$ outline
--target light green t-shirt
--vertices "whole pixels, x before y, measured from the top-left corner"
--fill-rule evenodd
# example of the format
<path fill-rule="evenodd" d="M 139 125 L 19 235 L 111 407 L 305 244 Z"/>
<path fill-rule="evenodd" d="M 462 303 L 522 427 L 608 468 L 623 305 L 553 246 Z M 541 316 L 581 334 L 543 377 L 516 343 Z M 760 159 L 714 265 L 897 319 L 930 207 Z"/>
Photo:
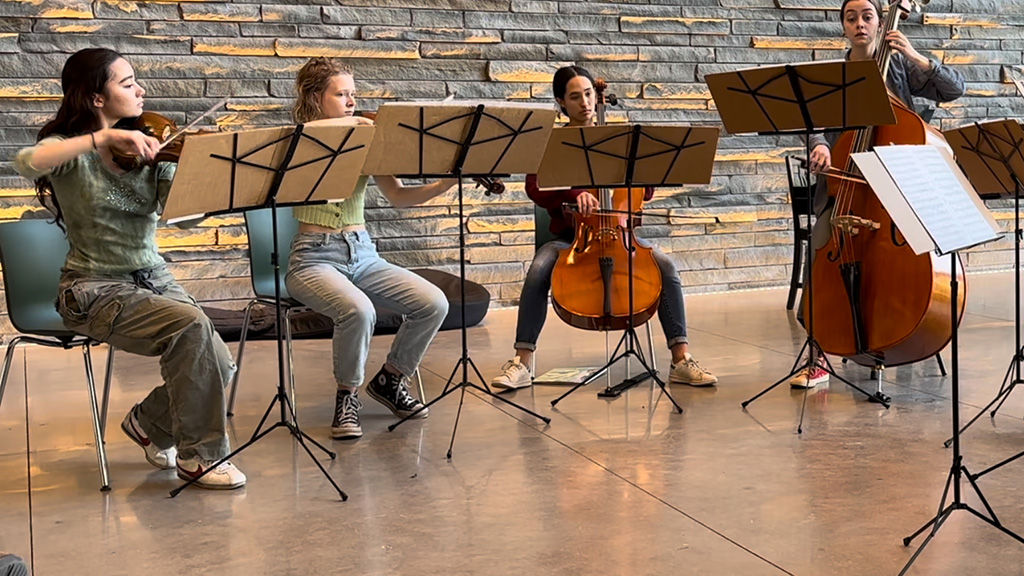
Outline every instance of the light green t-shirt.
<path fill-rule="evenodd" d="M 97 276 L 121 276 L 136 270 L 156 267 L 165 264 L 157 249 L 155 235 L 158 218 L 176 170 L 176 164 L 166 163 L 141 167 L 124 174 L 116 174 L 107 168 L 96 151 L 91 151 L 48 171 L 37 170 L 32 164 L 32 156 L 39 146 L 63 139 L 56 135 L 43 140 L 35 146 L 21 150 L 16 156 L 15 163 L 20 175 L 32 180 L 46 176 L 50 181 L 62 211 L 70 247 L 65 264 L 66 269 Z"/>
<path fill-rule="evenodd" d="M 352 196 L 339 203 L 318 204 L 293 207 L 293 215 L 299 222 L 321 226 L 334 229 L 339 229 L 352 225 L 365 224 L 364 206 L 365 202 L 365 191 L 367 183 L 367 176 L 362 176 L 358 181 L 354 192 Z"/>

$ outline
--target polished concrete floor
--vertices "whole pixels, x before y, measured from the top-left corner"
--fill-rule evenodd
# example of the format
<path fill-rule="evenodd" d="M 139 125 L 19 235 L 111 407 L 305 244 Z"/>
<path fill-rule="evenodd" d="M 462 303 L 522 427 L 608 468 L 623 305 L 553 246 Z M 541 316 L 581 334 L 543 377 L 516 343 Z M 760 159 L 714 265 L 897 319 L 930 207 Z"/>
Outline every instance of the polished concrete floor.
<path fill-rule="evenodd" d="M 887 410 L 837 381 L 807 395 L 802 435 L 797 433 L 804 395 L 781 385 L 742 411 L 740 404 L 788 372 L 803 334 L 784 308 L 784 290 L 687 297 L 692 352 L 722 380 L 716 389 L 669 388 L 686 413 L 674 414 L 667 399 L 646 384 L 613 401 L 596 398 L 597 386 L 579 391 L 552 410 L 549 402 L 566 388 L 540 385 L 508 397 L 551 418 L 550 425 L 473 393 L 466 395 L 451 459 L 445 458 L 460 399 L 454 394 L 432 407 L 429 418 L 386 431 L 393 418 L 367 398 L 362 440 L 329 441 L 333 397 L 329 341 L 302 341 L 296 347 L 299 415 L 306 431 L 338 452 L 337 460 L 321 460 L 351 499 L 343 503 L 301 448 L 280 429 L 234 459 L 250 480 L 246 488 L 226 493 L 190 490 L 171 500 L 167 492 L 179 484 L 173 473 L 153 470 L 117 428 L 125 411 L 160 380 L 156 360 L 122 355 L 115 362 L 108 444 L 114 490 L 100 493 L 80 353 L 34 348 L 18 352 L 0 414 L 0 549 L 34 557 L 35 574 L 446 575 L 564 574 L 661 575 L 896 575 L 914 551 L 901 541 L 936 513 L 953 453 L 942 446 L 951 429 L 951 383 L 931 361 L 884 372 L 893 407 Z M 973 415 L 996 393 L 1013 353 L 1012 273 L 972 276 L 969 309 L 961 331 L 962 407 L 965 418 Z M 1024 546 L 963 510 L 953 514 L 909 573 L 917 575 L 1024 575 Z M 964 437 L 965 463 L 974 473 L 1024 449 L 1024 390 L 1016 392 L 996 418 L 983 418 Z M 257 342 L 247 352 L 232 440 L 238 445 L 251 434 L 272 393 L 276 368 L 272 342 Z M 542 336 L 537 368 L 599 364 L 605 355 L 604 335 L 574 330 L 551 318 Z M 489 380 L 511 353 L 516 312 L 497 309 L 469 333 L 472 360 Z M 1024 464 L 1022 459 L 978 480 L 997 517 L 1010 529 L 1024 531 Z M 422 366 L 428 397 L 439 394 L 460 353 L 459 332 L 440 334 Z M 379 367 L 391 339 L 375 339 L 369 369 Z M 850 366 L 838 370 L 858 384 L 870 386 L 866 369 Z M 25 384 L 29 390 L 30 467 L 26 465 Z M 965 502 L 984 509 L 973 491 L 964 489 Z M 668 352 L 658 345 L 659 364 L 664 369 Z M 105 350 L 96 353 L 97 371 L 102 372 Z"/>

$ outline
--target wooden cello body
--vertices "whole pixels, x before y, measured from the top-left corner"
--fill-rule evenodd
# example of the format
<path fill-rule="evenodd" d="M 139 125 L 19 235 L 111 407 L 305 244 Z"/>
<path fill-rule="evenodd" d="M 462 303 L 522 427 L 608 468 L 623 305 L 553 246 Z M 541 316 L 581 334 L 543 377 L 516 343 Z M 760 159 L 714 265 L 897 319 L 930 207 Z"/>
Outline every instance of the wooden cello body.
<path fill-rule="evenodd" d="M 645 191 L 641 188 L 623 189 L 589 191 L 599 198 L 600 209 L 587 216 L 576 214 L 575 235 L 573 245 L 561 251 L 552 274 L 551 293 L 554 311 L 563 321 L 578 328 L 603 331 L 618 330 L 641 325 L 653 316 L 659 305 L 662 286 L 660 269 L 654 257 L 652 248 L 638 244 L 632 234 L 628 217 L 641 211 Z M 598 125 L 604 125 L 605 84 L 599 79 L 595 82 Z"/>
<path fill-rule="evenodd" d="M 578 328 L 601 331 L 626 329 L 629 325 L 638 326 L 649 320 L 658 309 L 662 286 L 660 269 L 654 259 L 652 248 L 630 241 L 627 218 L 622 212 L 637 212 L 642 206 L 644 189 L 632 189 L 632 206 L 626 201 L 629 195 L 626 189 L 597 191 L 601 200 L 601 212 L 586 217 L 577 214 L 576 230 L 573 245 L 561 251 L 552 275 L 551 292 L 554 310 L 563 321 Z M 632 258 L 633 290 L 632 307 L 629 295 L 630 261 Z M 612 209 L 617 213 L 604 213 Z"/>
<path fill-rule="evenodd" d="M 865 184 L 829 177 L 829 193 L 836 198 L 832 221 L 852 216 L 877 224 L 877 228 L 834 229 L 828 244 L 817 250 L 812 270 L 813 311 L 809 311 L 805 300 L 805 319 L 813 317 L 815 337 L 824 352 L 845 357 L 865 366 L 895 366 L 911 363 L 934 356 L 948 344 L 952 333 L 950 277 L 949 260 L 931 253 L 915 255 L 870 187 Z M 870 145 L 916 144 L 947 145 L 942 135 L 905 106 L 897 97 L 890 96 L 898 124 L 874 128 Z M 833 149 L 833 166 L 851 168 L 850 153 L 856 150 L 857 131 L 845 132 Z M 963 313 L 966 296 L 966 282 L 964 278 L 958 300 L 958 322 Z"/>

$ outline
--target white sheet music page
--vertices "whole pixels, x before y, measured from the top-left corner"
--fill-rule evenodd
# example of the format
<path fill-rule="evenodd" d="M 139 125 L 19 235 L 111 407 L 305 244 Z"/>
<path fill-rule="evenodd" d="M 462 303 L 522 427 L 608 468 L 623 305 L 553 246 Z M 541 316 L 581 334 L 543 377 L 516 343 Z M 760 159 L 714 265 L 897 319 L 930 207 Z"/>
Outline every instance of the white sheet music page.
<path fill-rule="evenodd" d="M 876 153 L 942 254 L 964 249 L 998 239 L 998 228 L 949 154 L 945 154 L 936 146 L 887 146 L 875 148 Z"/>

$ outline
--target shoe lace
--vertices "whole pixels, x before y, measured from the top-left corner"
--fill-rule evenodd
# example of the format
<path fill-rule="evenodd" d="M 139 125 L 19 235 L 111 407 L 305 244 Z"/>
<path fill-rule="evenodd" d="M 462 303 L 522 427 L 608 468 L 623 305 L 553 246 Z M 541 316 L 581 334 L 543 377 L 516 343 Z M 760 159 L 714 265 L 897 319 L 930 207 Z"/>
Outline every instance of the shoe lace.
<path fill-rule="evenodd" d="M 227 473 L 234 465 L 228 460 L 215 467 L 213 466 L 218 463 L 218 460 L 210 460 L 199 458 L 197 461 L 201 470 L 211 470 L 207 474 L 218 473 Z"/>
<path fill-rule="evenodd" d="M 335 420 L 340 424 L 347 424 L 358 423 L 358 411 L 362 408 L 362 404 L 356 395 L 351 393 L 342 395 L 341 402 L 336 405 L 336 409 Z"/>
<path fill-rule="evenodd" d="M 703 375 L 707 372 L 701 367 L 696 359 L 691 356 L 686 362 L 686 365 L 693 371 L 697 373 Z"/>
<path fill-rule="evenodd" d="M 504 376 L 510 379 L 515 379 L 518 373 L 527 368 L 522 362 L 517 362 L 515 358 L 506 362 L 503 367 L 503 376 Z"/>
<path fill-rule="evenodd" d="M 414 410 L 418 408 L 421 403 L 410 394 L 408 383 L 404 377 L 403 377 L 396 390 L 396 403 L 402 408 L 408 410 Z"/>

